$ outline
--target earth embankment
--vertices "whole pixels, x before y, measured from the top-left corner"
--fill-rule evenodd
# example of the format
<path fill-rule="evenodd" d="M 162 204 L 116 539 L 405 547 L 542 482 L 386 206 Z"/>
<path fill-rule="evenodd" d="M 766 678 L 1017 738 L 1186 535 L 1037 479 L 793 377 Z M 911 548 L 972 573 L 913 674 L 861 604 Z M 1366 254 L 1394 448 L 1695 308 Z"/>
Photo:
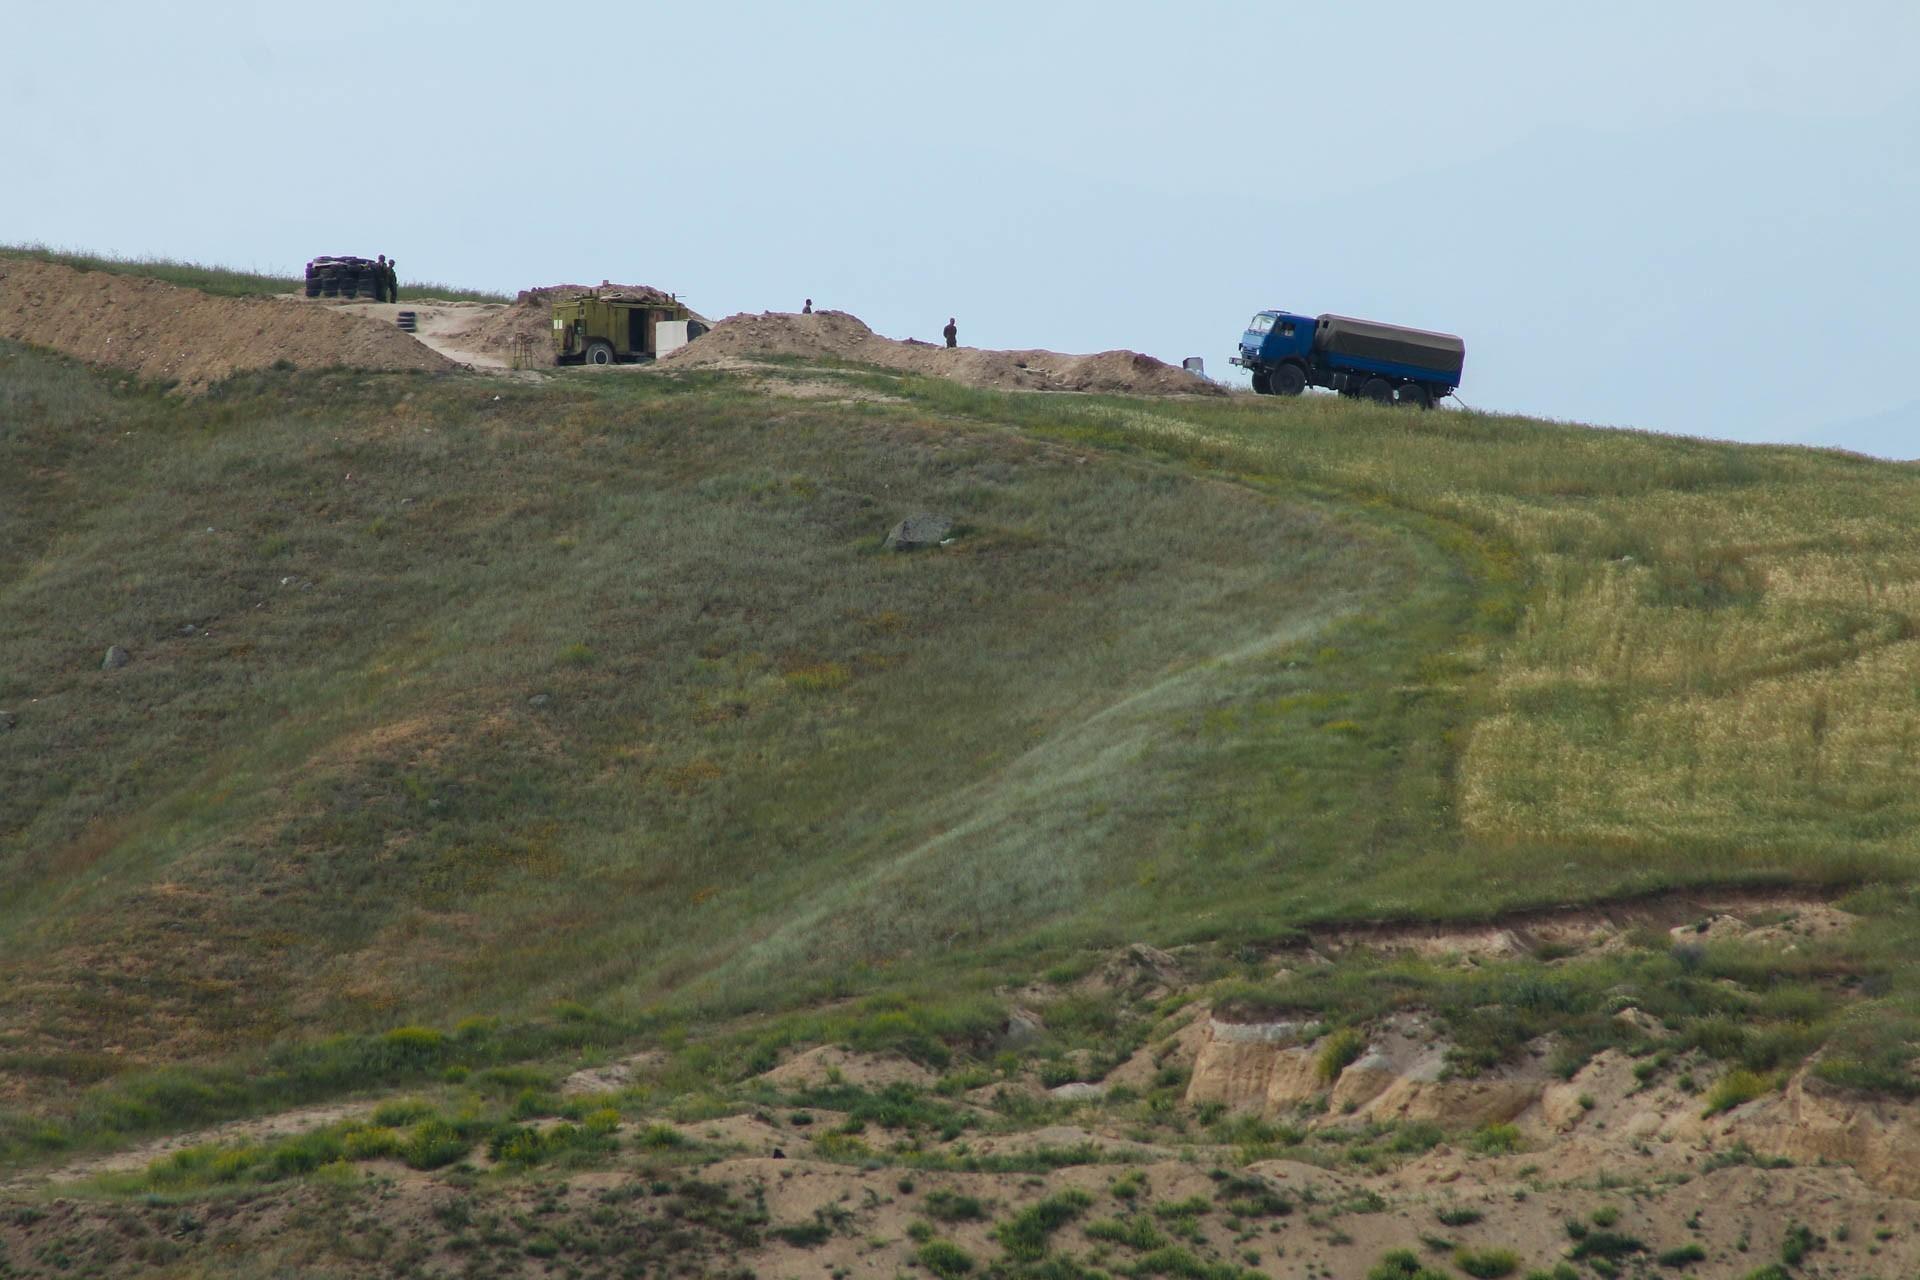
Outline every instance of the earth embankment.
<path fill-rule="evenodd" d="M 172 382 L 187 390 L 200 390 L 237 372 L 285 362 L 304 368 L 344 367 L 377 370 L 445 370 L 455 364 L 399 330 L 364 317 L 281 299 L 221 297 L 152 280 L 22 259 L 0 259 L 0 337 L 56 350 L 88 362 L 124 369 L 145 379 Z"/>
<path fill-rule="evenodd" d="M 965 347 L 949 348 L 884 338 L 848 312 L 825 311 L 808 314 L 778 313 L 740 314 L 726 318 L 701 338 L 662 360 L 664 366 L 692 367 L 747 361 L 755 357 L 782 356 L 845 361 L 946 378 L 977 387 L 1138 395 L 1225 395 L 1225 389 L 1207 379 L 1138 352 L 1119 349 L 1090 355 L 1072 355 L 1042 350 L 999 351 Z"/>

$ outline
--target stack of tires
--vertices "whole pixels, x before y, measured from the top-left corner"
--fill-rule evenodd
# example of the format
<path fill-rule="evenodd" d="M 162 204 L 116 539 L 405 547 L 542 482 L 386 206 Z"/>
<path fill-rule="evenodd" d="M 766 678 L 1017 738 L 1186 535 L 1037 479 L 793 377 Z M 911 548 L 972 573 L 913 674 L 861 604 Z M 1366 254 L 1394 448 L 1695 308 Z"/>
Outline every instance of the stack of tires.
<path fill-rule="evenodd" d="M 371 260 L 350 256 L 316 258 L 307 264 L 305 282 L 306 297 L 364 298 L 377 301 L 383 287 L 378 264 Z"/>

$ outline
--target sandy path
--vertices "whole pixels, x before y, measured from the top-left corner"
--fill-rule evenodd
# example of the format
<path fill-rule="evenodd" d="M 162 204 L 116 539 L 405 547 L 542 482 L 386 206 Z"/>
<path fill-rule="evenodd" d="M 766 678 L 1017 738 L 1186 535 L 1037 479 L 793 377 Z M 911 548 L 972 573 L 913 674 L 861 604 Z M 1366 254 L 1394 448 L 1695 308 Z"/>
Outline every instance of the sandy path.
<path fill-rule="evenodd" d="M 324 304 L 343 312 L 363 316 L 388 324 L 394 324 L 399 311 L 410 310 L 416 314 L 416 330 L 412 336 L 427 347 L 452 360 L 480 369 L 509 369 L 510 363 L 499 356 L 475 349 L 458 337 L 481 320 L 505 310 L 506 304 L 474 302 L 445 302 L 426 300 L 395 304 L 362 302 Z M 538 352 L 544 358 L 548 352 Z"/>

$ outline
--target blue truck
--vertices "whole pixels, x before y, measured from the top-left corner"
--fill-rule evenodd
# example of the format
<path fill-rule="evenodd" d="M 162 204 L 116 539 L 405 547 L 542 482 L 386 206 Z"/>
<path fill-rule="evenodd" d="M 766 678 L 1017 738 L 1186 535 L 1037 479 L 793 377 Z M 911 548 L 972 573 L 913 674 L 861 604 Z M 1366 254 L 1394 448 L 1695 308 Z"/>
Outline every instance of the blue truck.
<path fill-rule="evenodd" d="M 1426 408 L 1453 392 L 1460 383 L 1464 362 L 1464 343 L 1460 337 L 1334 315 L 1304 316 L 1278 310 L 1256 312 L 1240 340 L 1239 353 L 1230 362 L 1249 370 L 1256 394 L 1299 396 L 1309 386 L 1325 387 L 1344 395 Z"/>

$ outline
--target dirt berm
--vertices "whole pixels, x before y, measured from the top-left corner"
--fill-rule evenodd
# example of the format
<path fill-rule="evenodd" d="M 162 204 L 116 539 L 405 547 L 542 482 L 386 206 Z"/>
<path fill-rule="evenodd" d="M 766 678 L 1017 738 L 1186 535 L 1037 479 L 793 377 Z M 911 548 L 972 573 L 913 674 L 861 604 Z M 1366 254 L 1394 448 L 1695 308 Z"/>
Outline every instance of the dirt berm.
<path fill-rule="evenodd" d="M 172 380 L 186 390 L 199 390 L 238 371 L 264 367 L 283 360 L 304 368 L 346 367 L 374 370 L 445 370 L 457 366 L 396 328 L 330 308 L 277 299 L 221 297 L 148 279 L 27 260 L 0 258 L 0 337 L 49 348 L 86 361 L 121 368 L 150 380 Z"/>
<path fill-rule="evenodd" d="M 496 357 L 506 357 L 517 340 L 530 344 L 542 364 L 550 362 L 553 303 L 591 293 L 672 300 L 670 293 L 647 285 L 622 285 L 605 282 L 598 286 L 563 284 L 521 290 L 514 302 L 446 335 L 448 340 L 463 350 Z M 703 323 L 705 318 L 693 313 Z"/>
<path fill-rule="evenodd" d="M 1089 355 L 1067 355 L 1043 350 L 999 351 L 961 347 L 954 349 L 881 337 L 848 312 L 824 311 L 811 314 L 778 313 L 742 314 L 726 318 L 706 335 L 660 361 L 663 366 L 694 367 L 776 355 L 834 359 L 947 378 L 979 387 L 1144 395 L 1225 395 L 1220 385 L 1138 352 L 1118 350 Z"/>

